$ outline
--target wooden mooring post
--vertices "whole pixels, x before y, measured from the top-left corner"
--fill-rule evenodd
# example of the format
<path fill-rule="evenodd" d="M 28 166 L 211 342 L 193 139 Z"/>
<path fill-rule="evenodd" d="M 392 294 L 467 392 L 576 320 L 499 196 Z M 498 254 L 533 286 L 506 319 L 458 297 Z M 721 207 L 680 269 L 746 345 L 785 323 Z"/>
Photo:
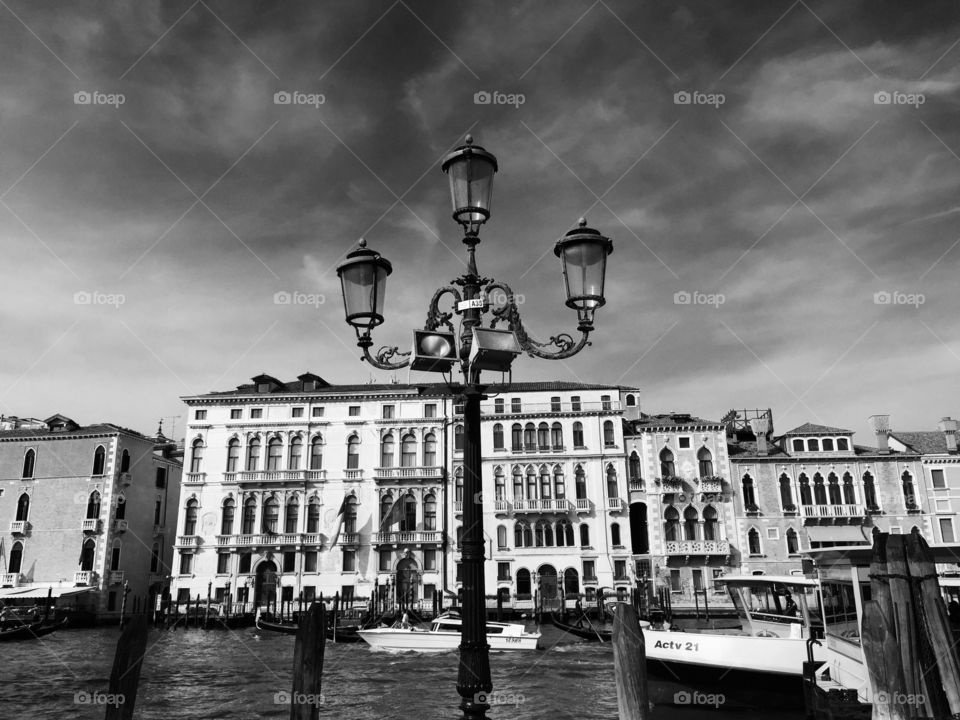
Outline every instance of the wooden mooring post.
<path fill-rule="evenodd" d="M 109 699 L 114 700 L 106 705 L 105 720 L 131 720 L 133 716 L 143 658 L 146 650 L 147 640 L 147 618 L 143 614 L 133 618 L 122 631 L 118 641 L 109 686 Z"/>
<path fill-rule="evenodd" d="M 647 720 L 649 711 L 648 691 L 644 637 L 635 608 L 626 603 L 617 603 L 614 611 L 613 634 L 613 653 L 619 715 L 619 720 Z"/>
<path fill-rule="evenodd" d="M 290 720 L 318 720 L 320 707 L 322 703 L 322 675 L 326 635 L 326 610 L 320 602 L 314 602 L 307 613 L 301 618 L 295 642 L 292 691 L 290 699 Z"/>

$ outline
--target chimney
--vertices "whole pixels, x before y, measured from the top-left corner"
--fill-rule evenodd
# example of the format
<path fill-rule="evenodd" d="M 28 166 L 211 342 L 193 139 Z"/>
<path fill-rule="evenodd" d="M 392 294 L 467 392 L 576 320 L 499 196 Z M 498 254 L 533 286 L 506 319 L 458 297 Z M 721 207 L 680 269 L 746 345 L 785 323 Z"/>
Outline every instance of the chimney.
<path fill-rule="evenodd" d="M 756 438 L 757 444 L 757 453 L 760 457 L 768 455 L 767 433 L 769 426 L 768 418 L 764 417 L 750 419 L 750 425 Z"/>
<path fill-rule="evenodd" d="M 958 422 L 946 416 L 938 423 L 938 427 L 945 435 L 947 450 L 948 454 L 958 454 L 958 449 L 957 436 Z"/>
<path fill-rule="evenodd" d="M 888 439 L 889 431 L 889 415 L 871 415 L 868 419 L 871 429 L 875 432 L 876 443 L 880 453 L 887 454 L 890 452 Z"/>

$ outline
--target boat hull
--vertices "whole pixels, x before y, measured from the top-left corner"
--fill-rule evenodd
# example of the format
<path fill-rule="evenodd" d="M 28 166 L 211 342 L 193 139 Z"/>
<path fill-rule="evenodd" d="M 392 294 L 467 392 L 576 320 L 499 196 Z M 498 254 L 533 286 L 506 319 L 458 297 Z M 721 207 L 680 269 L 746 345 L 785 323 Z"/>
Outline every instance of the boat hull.
<path fill-rule="evenodd" d="M 461 633 L 453 632 L 392 629 L 359 630 L 359 636 L 375 650 L 430 652 L 445 652 L 457 650 L 461 642 Z M 487 641 L 492 651 L 528 651 L 537 649 L 540 633 L 521 635 L 487 635 Z"/>

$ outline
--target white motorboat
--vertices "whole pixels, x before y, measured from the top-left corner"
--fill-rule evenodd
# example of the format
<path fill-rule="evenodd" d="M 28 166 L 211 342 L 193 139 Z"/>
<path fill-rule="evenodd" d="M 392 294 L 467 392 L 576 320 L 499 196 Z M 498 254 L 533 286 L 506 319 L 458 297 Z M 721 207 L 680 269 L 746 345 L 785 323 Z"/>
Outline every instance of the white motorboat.
<path fill-rule="evenodd" d="M 457 614 L 447 612 L 434 619 L 427 628 L 416 626 L 404 627 L 402 622 L 390 627 L 361 630 L 358 634 L 375 650 L 433 652 L 444 652 L 458 649 L 461 641 L 461 618 Z M 518 624 L 486 621 L 487 641 L 492 651 L 503 651 L 536 650 L 542 633 L 530 633 L 525 631 L 524 625 Z"/>

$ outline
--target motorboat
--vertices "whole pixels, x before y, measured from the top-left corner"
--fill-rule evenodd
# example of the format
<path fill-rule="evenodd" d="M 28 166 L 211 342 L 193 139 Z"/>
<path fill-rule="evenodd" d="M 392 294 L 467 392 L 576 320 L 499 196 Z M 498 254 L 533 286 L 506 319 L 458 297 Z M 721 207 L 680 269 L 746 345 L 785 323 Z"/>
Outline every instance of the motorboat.
<path fill-rule="evenodd" d="M 372 650 L 439 652 L 457 650 L 461 642 L 461 618 L 457 613 L 447 612 L 432 620 L 428 627 L 410 625 L 402 620 L 389 627 L 359 630 L 358 635 L 371 646 Z M 541 636 L 540 632 L 527 632 L 523 624 L 486 621 L 486 637 L 492 651 L 513 651 L 537 649 Z"/>

